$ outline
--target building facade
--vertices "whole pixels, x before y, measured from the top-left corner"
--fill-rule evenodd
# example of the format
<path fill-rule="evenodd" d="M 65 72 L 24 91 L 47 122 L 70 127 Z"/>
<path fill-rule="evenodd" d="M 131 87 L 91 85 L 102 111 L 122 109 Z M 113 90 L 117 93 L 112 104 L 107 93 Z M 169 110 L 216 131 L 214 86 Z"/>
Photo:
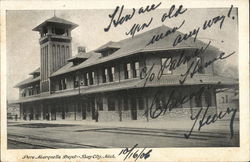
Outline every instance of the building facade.
<path fill-rule="evenodd" d="M 93 51 L 87 52 L 84 47 L 78 47 L 78 53 L 72 57 L 71 36 L 71 32 L 77 25 L 66 20 L 56 17 L 52 17 L 36 27 L 32 30 L 40 32 L 40 55 L 41 61 L 40 67 L 30 73 L 31 77 L 17 84 L 16 87 L 20 89 L 20 98 L 16 101 L 20 106 L 21 119 L 32 120 L 89 120 L 108 121 L 150 120 L 157 117 L 155 120 L 164 120 L 164 118 L 189 117 L 197 112 L 201 108 L 209 107 L 209 113 L 216 113 L 217 109 L 216 96 L 216 89 L 234 86 L 237 82 L 233 79 L 215 75 L 214 70 L 213 61 L 221 52 L 215 47 L 198 40 L 194 42 L 193 38 L 184 41 L 175 46 L 172 45 L 176 35 L 184 35 L 178 31 L 164 36 L 163 35 L 172 29 L 164 25 L 159 27 L 126 39 L 116 42 L 111 41 Z M 185 77 L 185 73 L 197 69 L 194 75 Z M 154 38 L 156 38 L 154 42 L 148 43 Z"/>
<path fill-rule="evenodd" d="M 228 107 L 237 108 L 235 109 L 239 110 L 239 94 L 238 87 L 234 88 L 228 89 L 220 89 L 217 93 L 216 98 L 217 102 L 217 106 L 221 111 L 225 111 Z"/>

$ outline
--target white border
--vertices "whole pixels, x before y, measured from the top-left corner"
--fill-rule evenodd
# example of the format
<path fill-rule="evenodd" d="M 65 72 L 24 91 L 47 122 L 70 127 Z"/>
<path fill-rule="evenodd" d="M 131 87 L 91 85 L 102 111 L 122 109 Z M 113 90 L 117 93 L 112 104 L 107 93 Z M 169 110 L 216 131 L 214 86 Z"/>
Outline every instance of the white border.
<path fill-rule="evenodd" d="M 220 7 L 230 7 L 232 3 L 234 7 L 238 7 L 239 19 L 239 54 L 240 98 L 240 147 L 220 148 L 162 148 L 154 148 L 150 158 L 145 161 L 245 161 L 249 160 L 249 102 L 249 22 L 249 8 L 247 0 L 230 1 L 226 0 L 214 1 L 216 0 L 204 0 L 200 1 L 196 0 L 191 1 L 183 1 L 163 0 L 161 7 L 169 6 L 173 4 L 179 5 L 181 4 L 188 8 L 197 8 Z M 48 1 L 1 1 L 1 155 L 2 161 L 21 161 L 22 156 L 26 154 L 31 155 L 39 155 L 41 154 L 46 155 L 65 154 L 70 155 L 81 154 L 102 153 L 117 154 L 122 149 L 76 149 L 72 150 L 68 149 L 42 150 L 7 150 L 6 143 L 7 143 L 6 132 L 6 55 L 6 10 L 39 10 L 48 9 L 52 10 L 69 9 L 106 9 L 108 8 L 113 9 L 118 5 L 125 4 L 126 8 L 145 6 L 145 0 L 131 1 L 104 0 L 96 1 L 98 0 L 92 1 L 88 0 L 82 1 L 54 1 L 50 0 Z M 123 161 L 122 157 L 119 157 L 113 161 Z M 147 1 L 147 3 L 153 2 L 157 3 L 160 1 Z M 107 159 L 107 161 L 112 161 L 112 159 Z M 102 161 L 106 161 L 103 158 Z M 95 159 L 89 160 L 94 161 Z"/>

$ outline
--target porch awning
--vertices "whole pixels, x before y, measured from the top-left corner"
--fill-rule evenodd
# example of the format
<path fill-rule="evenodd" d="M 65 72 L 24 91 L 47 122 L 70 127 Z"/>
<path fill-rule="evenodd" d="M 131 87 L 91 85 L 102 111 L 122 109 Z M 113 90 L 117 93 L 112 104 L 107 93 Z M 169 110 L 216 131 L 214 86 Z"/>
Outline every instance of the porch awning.
<path fill-rule="evenodd" d="M 42 94 L 34 96 L 22 98 L 16 101 L 13 102 L 16 103 L 21 103 L 53 99 L 58 98 L 75 96 L 80 95 L 84 95 L 98 93 L 109 92 L 121 90 L 140 88 L 147 87 L 151 87 L 172 86 L 180 86 L 179 80 L 183 78 L 179 75 L 165 75 L 159 80 L 158 81 L 156 77 L 153 81 L 148 81 L 144 87 L 145 79 L 133 78 L 134 79 L 123 80 L 119 82 L 106 83 L 97 85 L 94 85 L 86 87 L 82 86 L 80 89 L 80 94 L 79 92 L 79 88 L 72 89 L 61 91 L 52 92 L 51 94 L 45 94 L 47 95 Z M 233 86 L 239 83 L 234 79 L 220 76 L 202 75 L 197 75 L 192 78 L 187 78 L 187 79 L 183 85 L 205 85 L 212 84 L 216 86 L 216 88 L 220 88 L 229 86 Z"/>

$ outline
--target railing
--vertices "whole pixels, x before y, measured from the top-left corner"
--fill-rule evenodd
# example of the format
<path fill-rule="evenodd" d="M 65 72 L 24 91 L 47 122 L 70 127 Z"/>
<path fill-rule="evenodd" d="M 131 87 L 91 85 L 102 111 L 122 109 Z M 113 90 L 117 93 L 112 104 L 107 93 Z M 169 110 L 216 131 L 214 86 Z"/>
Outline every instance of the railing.
<path fill-rule="evenodd" d="M 20 96 L 20 98 L 26 98 L 37 97 L 41 95 L 41 93 L 37 93 L 39 94 L 27 95 L 24 97 L 25 96 Z"/>
<path fill-rule="evenodd" d="M 72 38 L 73 37 L 59 35 L 49 34 L 51 35 L 47 34 L 49 35 L 46 35 L 40 38 L 39 40 L 40 42 L 50 37 L 53 38 L 66 39 L 71 40 Z"/>

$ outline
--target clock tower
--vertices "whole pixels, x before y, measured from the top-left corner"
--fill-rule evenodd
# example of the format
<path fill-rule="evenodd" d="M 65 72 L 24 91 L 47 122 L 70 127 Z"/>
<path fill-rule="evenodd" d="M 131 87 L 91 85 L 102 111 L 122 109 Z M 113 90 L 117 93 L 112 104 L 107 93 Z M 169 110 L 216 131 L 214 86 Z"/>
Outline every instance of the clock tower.
<path fill-rule="evenodd" d="M 71 56 L 71 43 L 72 39 L 71 36 L 71 32 L 74 28 L 78 26 L 78 25 L 66 20 L 65 20 L 55 16 L 45 21 L 33 29 L 33 31 L 37 31 L 40 33 L 40 37 L 39 41 L 40 45 L 40 65 L 41 69 L 40 73 L 41 77 L 40 83 L 41 93 L 51 92 L 50 91 L 50 82 L 49 78 L 52 73 L 56 71 L 67 63 L 67 58 L 68 60 Z"/>

